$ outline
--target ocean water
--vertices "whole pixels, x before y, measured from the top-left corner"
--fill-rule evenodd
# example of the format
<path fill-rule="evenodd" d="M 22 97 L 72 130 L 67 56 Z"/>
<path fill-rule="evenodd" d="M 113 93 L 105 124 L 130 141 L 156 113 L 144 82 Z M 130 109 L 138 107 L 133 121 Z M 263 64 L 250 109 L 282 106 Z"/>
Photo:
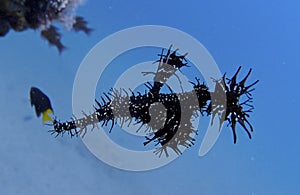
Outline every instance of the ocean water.
<path fill-rule="evenodd" d="M 251 195 L 268 194 L 299 194 L 300 190 L 298 179 L 300 159 L 297 155 L 300 149 L 298 120 L 300 119 L 299 108 L 300 91 L 298 85 L 299 79 L 300 43 L 299 2 L 290 0 L 286 1 L 199 1 L 193 0 L 184 2 L 176 1 L 149 1 L 87 0 L 76 12 L 85 18 L 94 30 L 88 37 L 82 33 L 69 32 L 59 25 L 61 30 L 63 43 L 68 47 L 60 56 L 55 47 L 50 47 L 40 36 L 38 31 L 12 32 L 0 39 L 0 123 L 0 194 L 188 194 L 247 194 Z M 56 116 L 63 120 L 69 120 L 72 115 L 72 96 L 74 84 L 80 65 L 91 49 L 103 39 L 121 30 L 143 25 L 157 25 L 169 27 L 185 32 L 201 42 L 215 60 L 222 74 L 226 72 L 228 76 L 233 75 L 239 66 L 242 66 L 241 76 L 246 74 L 249 69 L 253 69 L 248 83 L 260 80 L 253 93 L 255 110 L 249 119 L 254 127 L 253 137 L 250 141 L 242 127 L 237 127 L 238 143 L 233 145 L 232 130 L 225 125 L 215 145 L 206 155 L 199 157 L 198 151 L 204 136 L 208 120 L 201 117 L 195 144 L 192 148 L 187 149 L 181 156 L 167 165 L 154 170 L 134 172 L 122 170 L 108 165 L 97 158 L 89 151 L 80 138 L 71 138 L 67 136 L 54 138 L 48 131 L 52 127 L 43 125 L 30 106 L 29 91 L 31 86 L 40 87 L 51 99 Z M 107 68 L 97 85 L 96 98 L 109 89 L 120 75 L 134 64 L 146 61 L 155 61 L 160 50 L 157 46 L 135 49 L 116 57 Z M 112 139 L 125 146 L 142 148 L 143 138 L 136 140 L 129 136 L 125 140 L 126 133 L 117 128 L 112 131 Z M 99 61 L 125 44 L 119 42 L 108 46 L 106 51 L 99 55 Z M 184 67 L 181 71 L 191 80 L 202 76 L 193 68 Z M 190 52 L 188 48 L 179 48 L 183 53 Z M 134 40 L 139 37 L 131 36 L 126 41 Z M 179 41 L 175 38 L 172 44 Z"/>

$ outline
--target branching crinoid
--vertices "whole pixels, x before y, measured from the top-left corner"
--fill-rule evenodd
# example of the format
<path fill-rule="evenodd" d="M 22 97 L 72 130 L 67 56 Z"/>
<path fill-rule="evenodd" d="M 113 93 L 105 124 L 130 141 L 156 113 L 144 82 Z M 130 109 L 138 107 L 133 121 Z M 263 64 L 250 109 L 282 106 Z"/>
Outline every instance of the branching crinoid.
<path fill-rule="evenodd" d="M 0 36 L 4 36 L 12 29 L 19 32 L 24 31 L 28 29 L 39 30 L 42 38 L 46 39 L 50 45 L 54 45 L 60 53 L 66 48 L 61 42 L 61 35 L 58 31 L 58 28 L 53 25 L 54 22 L 58 22 L 64 25 L 67 30 L 74 30 L 75 32 L 82 31 L 89 35 L 92 29 L 87 27 L 87 23 L 82 16 L 77 16 L 75 12 L 77 8 L 83 1 L 81 0 L 9 0 L 0 0 Z"/>
<path fill-rule="evenodd" d="M 197 134 L 197 130 L 192 126 L 191 119 L 199 113 L 209 115 L 222 117 L 230 123 L 234 138 L 234 143 L 236 143 L 236 123 L 240 124 L 246 131 L 250 139 L 253 128 L 248 119 L 249 115 L 253 108 L 252 104 L 252 95 L 253 87 L 258 81 L 246 86 L 246 82 L 251 72 L 251 68 L 245 77 L 239 82 L 237 82 L 237 77 L 241 67 L 237 71 L 232 78 L 226 78 L 226 74 L 219 80 L 215 80 L 216 85 L 214 90 L 210 91 L 206 85 L 196 78 L 196 82 L 191 82 L 193 89 L 192 91 L 183 91 L 180 93 L 175 93 L 170 89 L 171 93 L 164 93 L 160 90 L 171 76 L 175 76 L 176 71 L 187 65 L 186 54 L 182 55 L 176 55 L 177 50 L 172 52 L 170 47 L 165 55 L 163 50 L 158 61 L 158 67 L 156 72 L 145 72 L 142 74 L 154 74 L 153 83 L 148 82 L 144 84 L 148 89 L 144 94 L 123 89 L 111 89 L 108 93 L 104 93 L 100 98 L 101 102 L 96 100 L 96 104 L 94 112 L 90 114 L 83 113 L 83 118 L 72 117 L 71 121 L 62 122 L 55 117 L 50 121 L 54 128 L 52 132 L 58 135 L 62 135 L 66 132 L 72 136 L 85 135 L 88 126 L 92 126 L 92 130 L 99 123 L 103 126 L 111 125 L 110 132 L 119 119 L 121 126 L 126 122 L 134 120 L 141 126 L 146 126 L 149 133 L 144 144 L 154 143 L 157 148 L 155 152 L 159 157 L 163 154 L 169 157 L 168 147 L 180 156 L 181 152 L 181 147 L 189 147 L 193 145 L 195 140 L 193 135 Z M 38 100 L 43 98 L 47 100 L 47 96 L 43 94 L 39 98 L 38 93 L 31 94 L 31 102 L 33 106 L 47 109 L 47 106 L 40 106 L 43 102 Z M 39 109 L 39 113 L 48 114 Z"/>

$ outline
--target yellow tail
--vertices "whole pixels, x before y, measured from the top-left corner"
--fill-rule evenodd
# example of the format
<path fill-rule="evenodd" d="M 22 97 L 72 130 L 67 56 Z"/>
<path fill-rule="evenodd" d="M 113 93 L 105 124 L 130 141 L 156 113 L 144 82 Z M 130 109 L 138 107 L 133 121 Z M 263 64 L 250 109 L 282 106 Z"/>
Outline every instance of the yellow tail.
<path fill-rule="evenodd" d="M 52 117 L 49 115 L 53 114 L 52 108 L 51 110 L 50 108 L 48 109 L 42 113 L 42 122 L 44 123 L 48 122 L 52 122 Z"/>

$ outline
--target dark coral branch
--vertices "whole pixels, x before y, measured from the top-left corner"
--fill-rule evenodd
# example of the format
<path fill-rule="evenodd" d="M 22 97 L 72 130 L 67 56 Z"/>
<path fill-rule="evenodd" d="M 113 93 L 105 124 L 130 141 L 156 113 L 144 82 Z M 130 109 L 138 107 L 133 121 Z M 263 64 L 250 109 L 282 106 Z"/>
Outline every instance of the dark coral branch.
<path fill-rule="evenodd" d="M 53 26 L 55 21 L 61 23 L 69 30 L 74 29 L 75 32 L 82 31 L 87 34 L 91 33 L 92 29 L 88 27 L 86 22 L 83 17 L 75 15 L 75 11 L 76 7 L 80 4 L 80 1 L 74 0 L 6 0 L 0 0 L 0 36 L 5 36 L 9 31 L 11 29 L 18 32 L 24 31 L 29 29 L 38 30 L 40 31 L 42 37 L 46 39 L 49 43 L 51 45 L 55 46 L 58 50 L 61 53 L 65 47 L 63 45 L 61 42 L 61 36 L 58 32 L 57 28 Z"/>

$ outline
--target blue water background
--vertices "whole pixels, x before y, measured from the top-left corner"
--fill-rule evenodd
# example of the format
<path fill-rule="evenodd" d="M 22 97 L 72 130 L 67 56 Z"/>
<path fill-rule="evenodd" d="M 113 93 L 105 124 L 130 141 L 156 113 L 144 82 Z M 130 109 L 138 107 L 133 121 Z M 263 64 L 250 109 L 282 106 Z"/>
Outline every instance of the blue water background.
<path fill-rule="evenodd" d="M 298 123 L 300 118 L 298 101 L 300 97 L 299 82 L 300 43 L 299 2 L 290 0 L 284 1 L 235 0 L 221 1 L 169 1 L 144 1 L 90 0 L 78 9 L 78 14 L 84 16 L 94 30 L 90 36 L 86 36 L 82 33 L 73 33 L 62 29 L 63 41 L 69 48 L 59 56 L 54 47 L 49 47 L 45 41 L 41 39 L 38 31 L 30 31 L 19 33 L 11 32 L 5 37 L 0 39 L 0 153 L 0 194 L 247 194 L 251 195 L 268 194 L 300 194 L 299 177 L 300 172 L 299 165 L 300 133 Z M 179 29 L 195 37 L 207 48 L 219 66 L 221 71 L 232 75 L 239 65 L 243 66 L 242 73 L 245 74 L 250 67 L 254 69 L 249 81 L 261 80 L 253 93 L 255 109 L 250 119 L 255 129 L 251 141 L 242 129 L 238 127 L 238 143 L 234 145 L 230 128 L 224 127 L 219 139 L 211 151 L 204 157 L 198 157 L 198 151 L 204 132 L 200 128 L 195 146 L 187 151 L 179 158 L 167 166 L 156 170 L 144 172 L 128 172 L 111 167 L 100 161 L 89 152 L 80 139 L 71 139 L 67 136 L 54 139 L 47 131 L 51 128 L 43 126 L 30 106 L 29 99 L 29 90 L 31 86 L 38 86 L 51 97 L 56 114 L 63 119 L 69 119 L 72 113 L 72 88 L 77 69 L 85 56 L 92 47 L 106 36 L 125 28 L 148 24 L 164 25 Z M 197 76 L 185 69 L 185 73 L 191 78 Z M 156 60 L 156 53 L 147 53 L 151 59 Z M 112 77 L 116 71 L 111 70 Z"/>

